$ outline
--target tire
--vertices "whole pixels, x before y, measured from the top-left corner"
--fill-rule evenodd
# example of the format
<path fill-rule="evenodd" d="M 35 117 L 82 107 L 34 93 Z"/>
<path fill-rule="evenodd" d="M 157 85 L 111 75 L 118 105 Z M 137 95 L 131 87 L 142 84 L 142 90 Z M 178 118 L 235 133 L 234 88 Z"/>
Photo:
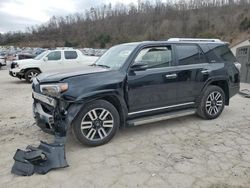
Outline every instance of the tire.
<path fill-rule="evenodd" d="M 40 71 L 35 69 L 31 69 L 27 71 L 26 72 L 24 76 L 26 81 L 30 83 L 32 83 L 33 78 L 40 74 Z"/>
<path fill-rule="evenodd" d="M 85 145 L 92 146 L 97 146 L 102 145 L 110 141 L 116 133 L 119 127 L 120 123 L 120 117 L 118 112 L 116 108 L 110 103 L 104 100 L 97 100 L 87 104 L 80 112 L 73 124 L 72 127 L 72 132 L 76 139 L 81 143 Z"/>
<path fill-rule="evenodd" d="M 197 115 L 204 119 L 214 119 L 218 117 L 219 117 L 223 110 L 225 105 L 225 94 L 222 88 L 221 88 L 217 86 L 212 85 L 208 86 L 205 92 L 204 92 L 198 107 L 197 110 Z"/>

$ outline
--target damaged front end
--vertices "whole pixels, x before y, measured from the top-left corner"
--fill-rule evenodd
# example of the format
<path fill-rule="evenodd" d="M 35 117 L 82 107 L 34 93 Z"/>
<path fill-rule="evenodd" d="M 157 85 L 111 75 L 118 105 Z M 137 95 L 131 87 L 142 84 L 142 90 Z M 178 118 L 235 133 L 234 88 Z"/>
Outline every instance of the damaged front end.
<path fill-rule="evenodd" d="M 17 175 L 28 176 L 32 175 L 33 173 L 44 174 L 51 170 L 51 169 L 67 167 L 68 165 L 65 155 L 65 149 L 66 137 L 69 126 L 74 118 L 76 113 L 80 106 L 75 105 L 75 108 L 70 108 L 70 105 L 65 103 L 65 101 L 60 98 L 61 93 L 67 90 L 67 84 L 50 84 L 41 86 L 35 78 L 32 85 L 33 91 L 32 95 L 34 100 L 33 109 L 34 117 L 38 126 L 44 131 L 48 133 L 54 134 L 55 138 L 53 143 L 47 143 L 42 140 L 38 147 L 29 146 L 24 150 L 17 149 L 14 158 L 15 162 L 12 168 L 12 173 Z"/>

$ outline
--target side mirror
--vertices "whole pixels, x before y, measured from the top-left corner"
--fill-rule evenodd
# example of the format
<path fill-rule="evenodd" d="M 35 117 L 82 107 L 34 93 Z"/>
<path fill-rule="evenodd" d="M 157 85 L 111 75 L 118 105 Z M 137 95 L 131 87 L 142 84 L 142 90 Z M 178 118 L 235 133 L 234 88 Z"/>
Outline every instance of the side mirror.
<path fill-rule="evenodd" d="M 142 62 L 138 62 L 138 63 L 132 65 L 130 68 L 131 71 L 142 71 L 147 69 L 148 67 L 148 65 L 147 64 Z"/>
<path fill-rule="evenodd" d="M 44 61 L 48 61 L 48 57 L 44 57 L 43 60 Z"/>

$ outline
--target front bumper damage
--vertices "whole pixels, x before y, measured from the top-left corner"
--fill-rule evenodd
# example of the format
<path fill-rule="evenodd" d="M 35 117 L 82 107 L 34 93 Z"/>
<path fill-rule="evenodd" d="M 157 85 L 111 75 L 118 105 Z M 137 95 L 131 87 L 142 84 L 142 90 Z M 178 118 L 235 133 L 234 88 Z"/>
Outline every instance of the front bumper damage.
<path fill-rule="evenodd" d="M 54 119 L 54 111 L 57 105 L 55 99 L 48 97 L 44 95 L 38 94 L 40 93 L 33 92 L 34 103 L 33 104 L 33 115 L 36 122 L 36 125 L 40 127 L 44 132 L 51 134 L 55 134 Z"/>
<path fill-rule="evenodd" d="M 44 125 L 48 124 L 49 126 L 53 127 L 53 133 L 55 136 L 54 143 L 47 143 L 42 140 L 38 147 L 29 146 L 24 150 L 17 149 L 17 150 L 13 158 L 15 161 L 11 171 L 13 174 L 25 176 L 29 176 L 35 173 L 41 174 L 45 174 L 52 169 L 68 167 L 65 154 L 65 149 L 66 137 L 69 123 L 69 118 L 65 118 L 65 111 L 62 112 L 62 109 L 59 108 L 61 101 L 58 99 L 54 99 L 38 93 L 33 92 L 34 104 L 33 108 L 34 116 L 37 122 Z M 43 105 L 48 105 L 53 109 L 52 114 L 48 114 L 50 113 L 44 109 Z"/>

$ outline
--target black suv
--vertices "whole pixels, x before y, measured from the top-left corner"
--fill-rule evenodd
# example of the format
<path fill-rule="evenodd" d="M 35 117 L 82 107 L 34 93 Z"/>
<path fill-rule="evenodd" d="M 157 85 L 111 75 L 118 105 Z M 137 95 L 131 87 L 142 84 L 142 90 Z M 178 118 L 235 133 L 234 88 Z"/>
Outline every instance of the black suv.
<path fill-rule="evenodd" d="M 171 39 L 167 41 L 150 41 L 130 43 L 118 45 L 111 48 L 92 65 L 79 70 L 62 73 L 43 73 L 33 80 L 33 92 L 34 104 L 33 108 L 36 121 L 38 126 L 46 132 L 61 136 L 65 136 L 69 127 L 71 127 L 73 134 L 81 143 L 93 146 L 101 145 L 108 142 L 115 134 L 119 127 L 132 126 L 163 120 L 171 117 L 175 117 L 195 113 L 205 119 L 213 119 L 218 117 L 222 112 L 225 105 L 229 105 L 229 99 L 239 91 L 240 75 L 238 66 L 235 58 L 229 49 L 228 44 L 217 39 Z"/>

